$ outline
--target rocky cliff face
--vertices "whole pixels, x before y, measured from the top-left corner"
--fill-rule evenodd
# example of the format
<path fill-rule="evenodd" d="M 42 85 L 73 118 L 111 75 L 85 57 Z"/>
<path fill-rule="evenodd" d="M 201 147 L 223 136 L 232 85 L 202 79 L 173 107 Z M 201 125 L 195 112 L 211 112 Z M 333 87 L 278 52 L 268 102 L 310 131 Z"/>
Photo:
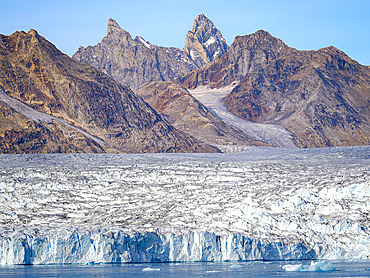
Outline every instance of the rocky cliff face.
<path fill-rule="evenodd" d="M 91 65 L 101 70 L 116 80 L 130 87 L 131 89 L 136 90 L 144 84 L 149 81 L 155 80 L 168 81 L 184 75 L 199 67 L 186 55 L 185 51 L 172 47 L 161 47 L 151 44 L 140 37 L 133 39 L 129 33 L 121 28 L 114 19 L 109 19 L 107 30 L 107 34 L 99 44 L 85 48 L 81 46 L 73 56 L 75 60 Z"/>
<path fill-rule="evenodd" d="M 181 84 L 172 81 L 170 82 L 154 81 L 143 86 L 140 90 L 136 92 L 145 101 L 171 123 L 176 128 L 200 140 L 209 144 L 224 145 L 254 145 L 259 143 L 254 141 L 248 136 L 240 131 L 229 126 L 217 117 L 201 103 L 194 98 Z"/>
<path fill-rule="evenodd" d="M 73 59 L 95 67 L 101 70 L 116 80 L 128 86 L 135 91 L 137 90 L 147 82 L 154 81 L 170 81 L 183 76 L 225 53 L 228 48 L 225 40 L 220 32 L 207 17 L 202 14 L 195 19 L 193 28 L 186 37 L 185 46 L 184 51 L 174 47 L 161 47 L 150 43 L 140 36 L 133 39 L 129 33 L 121 28 L 115 20 L 111 19 L 108 20 L 107 34 L 100 43 L 94 46 L 80 47 L 77 52 L 73 55 Z"/>
<path fill-rule="evenodd" d="M 225 104 L 231 112 L 244 119 L 257 122 L 281 124 L 295 135 L 296 144 L 301 147 L 315 147 L 357 145 L 363 145 L 370 144 L 370 111 L 369 107 L 370 99 L 370 71 L 369 67 L 362 66 L 334 47 L 329 47 L 315 51 L 299 51 L 289 47 L 280 40 L 262 30 L 250 35 L 236 37 L 230 49 L 226 54 L 180 80 L 188 88 L 195 88 L 200 85 L 207 85 L 213 88 L 220 87 L 236 82 L 237 86 L 233 90 L 225 99 Z"/>
<path fill-rule="evenodd" d="M 29 146 L 13 148 L 9 145 L 20 144 L 22 140 L 36 140 L 40 147 L 35 148 L 36 152 L 73 151 L 94 152 L 103 151 L 109 149 L 120 152 L 213 152 L 217 150 L 177 130 L 168 124 L 148 105 L 139 98 L 127 87 L 122 85 L 95 68 L 75 61 L 62 53 L 33 29 L 27 33 L 17 32 L 9 36 L 0 35 L 0 85 L 6 93 L 1 108 L 1 112 L 4 116 L 1 122 L 0 140 L 2 141 L 2 152 L 31 152 Z M 32 120 L 33 110 L 53 118 L 48 118 L 46 125 L 38 119 Z M 8 104 L 15 99 L 27 107 L 17 111 Z M 42 148 L 43 141 L 46 145 L 54 145 L 62 146 L 60 150 L 54 146 Z M 73 139 L 71 135 L 66 136 L 67 131 L 75 133 L 78 138 Z M 31 135 L 34 130 L 38 135 Z M 30 119 L 25 119 L 25 115 Z M 64 132 L 63 136 L 59 135 Z"/>
<path fill-rule="evenodd" d="M 228 46 L 220 31 L 215 27 L 212 21 L 208 19 L 205 15 L 201 14 L 194 20 L 192 31 L 189 31 L 186 37 L 184 50 L 192 59 L 196 64 L 200 67 L 217 58 L 221 56 L 226 53 L 229 47 Z"/>
<path fill-rule="evenodd" d="M 101 145 L 79 132 L 56 121 L 47 123 L 31 119 L 16 111 L 4 102 L 0 101 L 0 153 L 14 153 L 74 153 L 101 153 L 107 150 L 104 145 Z"/>

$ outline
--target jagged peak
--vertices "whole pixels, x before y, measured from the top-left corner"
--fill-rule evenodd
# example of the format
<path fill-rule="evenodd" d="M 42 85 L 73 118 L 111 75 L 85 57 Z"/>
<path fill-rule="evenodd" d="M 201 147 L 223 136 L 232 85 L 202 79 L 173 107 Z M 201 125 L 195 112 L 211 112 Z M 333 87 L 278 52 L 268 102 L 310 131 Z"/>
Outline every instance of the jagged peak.
<path fill-rule="evenodd" d="M 151 49 L 155 47 L 156 46 L 150 43 L 150 42 L 145 40 L 144 38 L 140 36 L 136 36 L 134 40 L 134 41 L 138 42 L 142 44 L 148 48 Z"/>
<path fill-rule="evenodd" d="M 202 13 L 197 16 L 194 21 L 192 32 L 196 33 L 201 27 L 202 26 L 204 26 L 204 28 L 210 28 L 208 29 L 215 28 L 215 27 L 212 21 L 209 19 Z"/>
<path fill-rule="evenodd" d="M 255 45 L 262 48 L 277 47 L 287 48 L 288 46 L 280 39 L 273 36 L 268 32 L 264 30 L 259 30 L 251 34 L 240 36 L 236 36 L 233 43 L 231 47 L 233 48 L 234 47 L 241 44 L 250 47 L 251 45 Z"/>
<path fill-rule="evenodd" d="M 107 34 L 112 33 L 110 32 L 122 31 L 121 27 L 119 25 L 114 19 L 110 18 L 109 17 L 107 28 Z"/>
<path fill-rule="evenodd" d="M 28 33 L 29 35 L 36 36 L 38 35 L 38 32 L 34 29 L 30 29 Z"/>
<path fill-rule="evenodd" d="M 317 51 L 328 52 L 334 52 L 346 54 L 337 48 L 333 46 L 328 46 L 323 48 L 322 48 Z"/>
<path fill-rule="evenodd" d="M 235 37 L 235 40 L 255 39 L 262 38 L 268 38 L 272 39 L 276 37 L 274 37 L 268 32 L 264 30 L 261 29 L 251 34 L 245 35 L 239 35 Z"/>
<path fill-rule="evenodd" d="M 207 63 L 221 56 L 226 53 L 229 47 L 228 46 L 220 31 L 216 28 L 212 21 L 207 18 L 204 14 L 200 14 L 195 18 L 192 31 L 189 31 L 185 39 L 185 45 L 184 50 L 191 59 L 195 61 L 198 66 L 202 66 Z"/>

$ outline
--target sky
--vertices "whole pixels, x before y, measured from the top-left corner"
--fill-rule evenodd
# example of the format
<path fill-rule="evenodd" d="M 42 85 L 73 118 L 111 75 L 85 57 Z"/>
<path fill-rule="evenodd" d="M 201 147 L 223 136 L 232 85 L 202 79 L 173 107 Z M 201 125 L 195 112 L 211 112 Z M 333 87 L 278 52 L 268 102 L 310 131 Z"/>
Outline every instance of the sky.
<path fill-rule="evenodd" d="M 86 46 L 98 44 L 106 34 L 107 23 L 109 18 L 114 18 L 121 27 L 130 33 L 132 37 L 141 36 L 151 43 L 161 46 L 171 46 L 183 49 L 187 32 L 192 29 L 193 22 L 198 14 L 203 13 L 210 19 L 221 32 L 230 46 L 237 35 L 248 35 L 260 29 L 267 31 L 272 35 L 283 40 L 289 46 L 301 50 L 315 50 L 329 46 L 334 46 L 343 51 L 353 59 L 364 65 L 370 65 L 370 0 L 211 0 L 157 0 L 153 1 L 145 0 L 104 0 L 100 1 L 92 0 L 51 0 L 0 0 L 0 34 L 9 35 L 17 31 L 27 31 L 34 29 L 57 47 L 63 52 L 71 56 L 76 52 L 79 46 Z"/>

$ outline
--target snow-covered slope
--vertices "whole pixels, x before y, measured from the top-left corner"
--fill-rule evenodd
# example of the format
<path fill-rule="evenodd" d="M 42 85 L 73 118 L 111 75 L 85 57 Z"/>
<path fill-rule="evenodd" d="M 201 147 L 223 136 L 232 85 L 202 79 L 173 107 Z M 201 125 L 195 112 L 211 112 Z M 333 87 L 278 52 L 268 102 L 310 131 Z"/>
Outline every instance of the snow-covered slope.
<path fill-rule="evenodd" d="M 0 264 L 84 263 L 92 262 L 217 261 L 227 260 L 282 259 L 369 259 L 370 249 L 370 231 L 368 216 L 370 212 L 370 184 L 369 180 L 370 160 L 370 146 L 358 147 L 315 149 L 310 150 L 257 148 L 244 153 L 228 154 L 181 154 L 91 155 L 85 154 L 53 155 L 0 155 Z"/>
<path fill-rule="evenodd" d="M 206 86 L 200 86 L 197 88 L 189 91 L 198 101 L 202 103 L 224 122 L 235 128 L 239 129 L 246 134 L 250 136 L 255 140 L 262 141 L 276 147 L 292 148 L 296 148 L 293 138 L 293 134 L 288 131 L 282 126 L 274 124 L 265 124 L 248 121 L 242 119 L 229 112 L 223 102 L 223 98 L 229 94 L 235 86 L 233 83 L 232 85 L 217 89 L 213 89 Z"/>

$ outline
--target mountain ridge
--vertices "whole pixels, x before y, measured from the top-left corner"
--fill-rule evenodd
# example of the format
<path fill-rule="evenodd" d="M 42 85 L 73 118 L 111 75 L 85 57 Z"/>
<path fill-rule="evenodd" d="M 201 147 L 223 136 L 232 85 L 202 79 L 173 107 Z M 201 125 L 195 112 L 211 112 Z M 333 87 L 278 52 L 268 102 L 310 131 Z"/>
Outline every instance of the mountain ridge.
<path fill-rule="evenodd" d="M 55 118 L 45 121 L 29 118 L 5 101 L 0 102 L 4 117 L 0 131 L 5 146 L 8 134 L 26 134 L 26 126 L 47 139 L 39 141 L 30 135 L 36 147 L 30 146 L 37 152 L 58 151 L 57 145 L 61 144 L 62 150 L 74 152 L 179 152 L 198 151 L 213 152 L 217 149 L 201 142 L 203 140 L 210 144 L 260 144 L 234 128 L 192 97 L 186 89 L 205 88 L 231 88 L 223 101 L 228 111 L 242 119 L 257 123 L 280 125 L 294 136 L 294 144 L 303 148 L 370 144 L 370 66 L 363 66 L 332 45 L 316 50 L 298 50 L 287 45 L 280 39 L 263 30 L 245 36 L 236 36 L 232 45 L 228 47 L 221 33 L 203 13 L 194 20 L 193 28 L 186 36 L 184 49 L 156 46 L 138 35 L 134 39 L 112 17 L 108 20 L 106 36 L 95 46 L 82 47 L 70 58 L 32 29 L 27 33 L 19 31 L 9 36 L 0 35 L 0 87 L 8 96 L 24 103 L 30 108 Z M 137 93 L 138 97 L 124 83 L 129 84 Z M 92 139 L 100 138 L 107 146 Z M 179 127 L 181 131 L 176 130 L 171 124 Z"/>
<path fill-rule="evenodd" d="M 165 117 L 170 123 L 178 129 L 202 141 L 212 145 L 241 145 L 245 146 L 260 145 L 264 145 L 263 143 L 253 139 L 241 131 L 226 124 L 211 110 L 206 107 L 200 102 L 188 91 L 178 83 L 173 81 L 166 82 L 160 81 L 155 81 L 145 84 L 135 93 L 140 96 L 159 113 Z"/>
<path fill-rule="evenodd" d="M 243 36 L 237 36 L 226 54 L 197 70 L 178 80 L 187 88 L 193 89 L 199 86 L 208 86 L 212 88 L 219 88 L 235 82 L 238 84 L 224 100 L 225 104 L 230 112 L 244 119 L 257 122 L 280 124 L 295 134 L 297 145 L 301 147 L 319 147 L 370 144 L 370 135 L 369 124 L 370 114 L 369 110 L 370 72 L 368 68 L 351 59 L 343 52 L 333 47 L 328 47 L 313 51 L 300 51 L 286 45 L 283 41 L 272 36 L 266 31 L 260 30 L 252 34 Z"/>
<path fill-rule="evenodd" d="M 139 98 L 126 86 L 115 81 L 100 71 L 92 67 L 74 60 L 61 52 L 33 29 L 28 32 L 16 32 L 9 36 L 0 35 L 0 85 L 8 96 L 18 100 L 35 110 L 63 120 L 66 123 L 101 139 L 117 152 L 217 152 L 217 149 L 201 142 L 192 137 L 177 130 L 164 121 L 151 107 Z M 17 129 L 15 121 L 13 125 L 1 126 L 2 129 L 12 130 Z M 8 131 L 1 140 L 10 140 Z M 81 147 L 75 146 L 71 150 L 85 151 Z M 53 150 L 45 148 L 37 150 L 47 152 Z M 66 130 L 53 129 L 57 134 Z M 24 117 L 19 117 L 23 119 L 17 124 L 24 125 Z M 21 140 L 39 140 L 32 137 Z M 84 145 L 92 144 L 85 141 Z M 42 138 L 46 143 L 48 138 Z M 27 149 L 17 151 L 27 152 Z M 13 150 L 8 148 L 5 152 Z M 104 151 L 104 146 L 100 146 Z"/>
<path fill-rule="evenodd" d="M 173 47 L 162 47 L 151 44 L 141 37 L 132 38 L 129 32 L 122 29 L 115 20 L 109 18 L 107 29 L 107 35 L 103 38 L 101 42 L 94 46 L 80 47 L 76 53 L 72 56 L 73 59 L 93 66 L 101 70 L 116 80 L 128 86 L 135 91 L 145 83 L 154 80 L 168 81 L 196 69 L 197 65 L 181 50 Z"/>
<path fill-rule="evenodd" d="M 137 36 L 133 39 L 129 32 L 121 28 L 117 22 L 111 18 L 108 20 L 106 36 L 96 46 L 80 47 L 72 57 L 73 59 L 93 66 L 101 70 L 116 80 L 128 86 L 135 91 L 137 90 L 147 82 L 156 81 L 170 81 L 183 76 L 203 65 L 211 59 L 208 54 L 216 57 L 223 54 L 228 47 L 220 32 L 209 19 L 202 15 L 203 20 L 211 23 L 211 26 L 200 28 L 204 34 L 209 33 L 207 37 L 194 33 L 194 41 L 198 43 L 189 45 L 189 32 L 186 38 L 185 48 L 182 50 L 175 47 L 164 47 L 149 43 L 144 38 Z M 204 46 L 206 42 L 198 42 L 203 37 L 209 39 L 211 36 L 222 42 L 217 44 L 211 43 L 207 46 Z M 203 53 L 199 59 L 194 60 L 190 54 L 191 51 L 196 51 Z M 196 24 L 197 20 L 201 15 L 193 22 Z"/>

